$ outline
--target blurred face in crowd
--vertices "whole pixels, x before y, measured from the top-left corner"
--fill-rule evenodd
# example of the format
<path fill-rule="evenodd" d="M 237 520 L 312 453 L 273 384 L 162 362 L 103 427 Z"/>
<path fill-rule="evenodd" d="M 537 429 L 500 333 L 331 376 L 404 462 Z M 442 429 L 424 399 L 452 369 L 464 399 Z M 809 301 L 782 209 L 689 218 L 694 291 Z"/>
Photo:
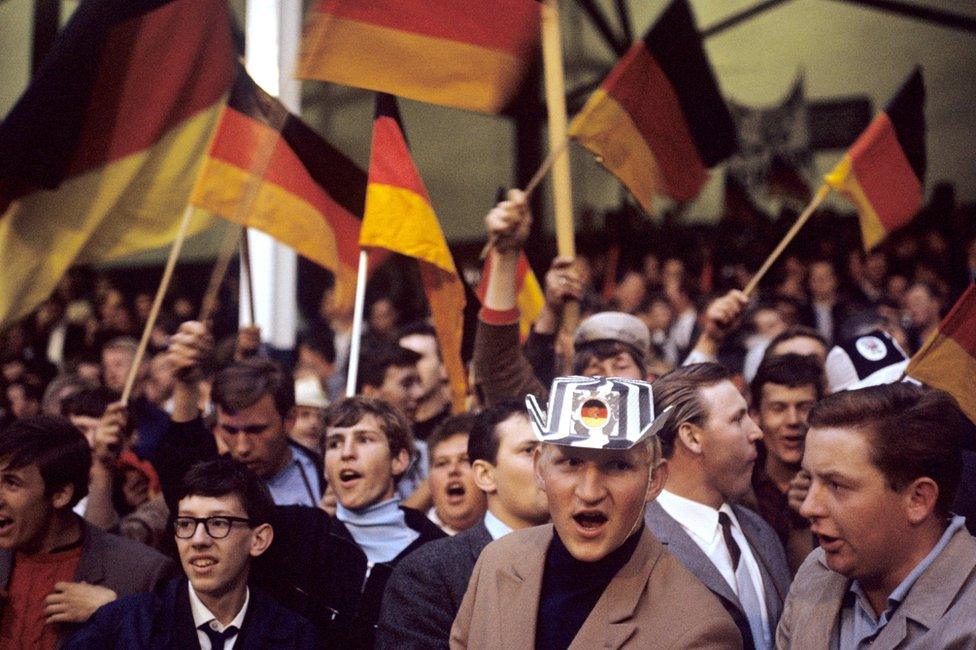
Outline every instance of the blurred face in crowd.
<path fill-rule="evenodd" d="M 103 382 L 106 387 L 118 392 L 122 392 L 126 381 L 127 376 L 134 359 L 134 350 L 127 348 L 105 348 L 102 353 L 102 368 Z"/>
<path fill-rule="evenodd" d="M 613 297 L 614 302 L 618 310 L 629 313 L 634 313 L 640 306 L 646 296 L 646 287 L 644 279 L 641 274 L 631 271 L 626 274 L 616 286 Z"/>
<path fill-rule="evenodd" d="M 792 353 L 804 356 L 811 356 L 817 359 L 822 367 L 825 363 L 828 351 L 825 345 L 818 339 L 806 336 L 794 336 L 778 342 L 775 347 L 768 352 L 769 354 L 780 355 Z"/>
<path fill-rule="evenodd" d="M 314 373 L 323 383 L 329 379 L 335 370 L 334 364 L 330 362 L 321 354 L 314 349 L 307 345 L 301 344 L 298 349 L 298 363 L 296 364 L 298 368 L 306 369 Z"/>
<path fill-rule="evenodd" d="M 769 461 L 798 470 L 803 457 L 809 412 L 816 400 L 816 387 L 812 385 L 794 387 L 773 383 L 765 383 L 762 387 L 762 395 L 758 409 L 758 422 L 763 434 L 763 442 L 768 454 Z"/>
<path fill-rule="evenodd" d="M 11 551 L 22 551 L 30 553 L 49 550 L 50 541 L 58 531 L 53 530 L 55 511 L 66 507 L 72 498 L 73 486 L 66 486 L 46 497 L 44 481 L 36 462 L 17 468 L 9 468 L 7 459 L 0 459 L 0 549 Z"/>
<path fill-rule="evenodd" d="M 787 326 L 781 315 L 776 309 L 767 308 L 757 310 L 753 317 L 754 326 L 758 334 L 764 338 L 771 339 L 785 330 Z"/>
<path fill-rule="evenodd" d="M 94 447 L 95 436 L 100 420 L 99 418 L 85 415 L 75 415 L 73 414 L 68 416 L 69 421 L 84 435 L 90 447 Z"/>
<path fill-rule="evenodd" d="M 387 298 L 380 298 L 371 305 L 369 313 L 369 323 L 371 332 L 384 337 L 390 337 L 396 326 L 398 315 L 395 307 L 391 300 Z"/>
<path fill-rule="evenodd" d="M 678 431 L 688 427 L 682 439 L 692 450 L 700 455 L 712 506 L 717 508 L 724 502 L 737 500 L 747 494 L 750 488 L 752 471 L 757 455 L 756 442 L 764 437 L 762 432 L 747 413 L 747 404 L 741 393 L 732 382 L 725 380 L 699 389 L 701 399 L 707 406 L 708 414 L 704 427 L 689 423 L 682 424 Z"/>
<path fill-rule="evenodd" d="M 458 433 L 442 441 L 430 450 L 429 484 L 437 516 L 446 525 L 458 531 L 466 530 L 482 520 L 486 507 L 485 494 L 477 487 L 467 453 L 468 437 L 467 433 Z"/>
<path fill-rule="evenodd" d="M 171 361 L 165 353 L 160 353 L 153 357 L 149 364 L 147 376 L 143 384 L 143 393 L 145 397 L 155 404 L 161 407 L 172 396 L 175 379 Z"/>
<path fill-rule="evenodd" d="M 413 334 L 402 338 L 398 341 L 400 346 L 422 355 L 416 366 L 420 381 L 420 386 L 423 396 L 428 396 L 439 390 L 444 390 L 447 376 L 440 355 L 436 337 L 424 334 Z"/>
<path fill-rule="evenodd" d="M 365 386 L 363 390 L 364 395 L 381 399 L 399 409 L 412 421 L 415 417 L 419 402 L 423 396 L 423 391 L 420 376 L 415 365 L 407 366 L 391 366 L 386 369 L 383 382 L 380 387 Z"/>
<path fill-rule="evenodd" d="M 856 579 L 867 589 L 888 585 L 892 590 L 906 576 L 912 565 L 910 557 L 917 551 L 909 544 L 896 541 L 912 539 L 909 509 L 911 501 L 912 484 L 899 491 L 892 490 L 882 472 L 871 462 L 870 434 L 856 428 L 812 428 L 808 434 L 803 466 L 811 474 L 812 482 L 799 513 L 811 521 L 811 531 L 818 536 L 828 568 L 848 578 Z"/>
<path fill-rule="evenodd" d="M 835 299 L 837 287 L 837 278 L 831 263 L 824 261 L 812 263 L 810 269 L 810 273 L 808 282 L 812 298 L 816 301 L 826 301 Z"/>
<path fill-rule="evenodd" d="M 379 419 L 371 414 L 366 414 L 358 423 L 348 427 L 329 427 L 326 432 L 325 443 L 325 471 L 328 482 L 334 489 L 337 501 L 350 510 L 362 509 L 392 498 L 395 492 L 396 477 L 406 471 L 410 457 L 406 449 L 392 455 L 388 439 Z"/>
<path fill-rule="evenodd" d="M 23 384 L 13 384 L 7 387 L 6 396 L 9 403 L 11 411 L 15 418 L 20 419 L 34 416 L 38 414 L 40 410 L 40 404 L 36 399 L 29 395 Z"/>
<path fill-rule="evenodd" d="M 905 298 L 905 306 L 913 325 L 920 328 L 929 327 L 939 322 L 939 303 L 926 286 L 921 284 L 914 284 L 907 292 Z"/>
<path fill-rule="evenodd" d="M 535 473 L 538 484 L 545 492 L 554 527 L 570 554 L 578 560 L 590 562 L 600 560 L 621 546 L 642 521 L 645 503 L 655 498 L 663 487 L 666 471 L 663 466 L 651 473 L 651 452 L 643 444 L 627 450 L 584 449 L 544 443 L 536 452 Z"/>
<path fill-rule="evenodd" d="M 887 272 L 887 260 L 884 253 L 876 251 L 869 254 L 866 259 L 864 265 L 864 271 L 865 279 L 877 287 L 880 287 Z"/>
<path fill-rule="evenodd" d="M 203 522 L 198 522 L 191 537 L 184 539 L 177 536 L 176 541 L 183 570 L 198 595 L 205 604 L 214 602 L 239 590 L 243 590 L 247 580 L 251 558 L 261 555 L 269 546 L 273 537 L 271 526 L 267 523 L 254 527 L 242 522 L 235 522 L 230 525 L 226 537 L 215 539 L 209 535 Z M 233 494 L 220 497 L 210 497 L 195 495 L 187 496 L 179 502 L 177 516 L 198 518 L 223 517 L 248 518 L 239 498 Z"/>
<path fill-rule="evenodd" d="M 480 458 L 473 463 L 476 481 L 480 489 L 488 494 L 489 508 L 494 515 L 505 524 L 515 529 L 539 525 L 549 520 L 548 508 L 545 493 L 541 491 L 534 478 L 534 452 L 539 444 L 533 433 L 530 423 L 526 415 L 517 413 L 496 425 L 494 434 L 500 439 L 494 465 Z"/>
<path fill-rule="evenodd" d="M 215 430 L 220 442 L 229 452 L 234 459 L 246 465 L 259 477 L 266 480 L 273 477 L 283 470 L 291 458 L 291 452 L 288 447 L 285 423 L 277 410 L 271 394 L 264 394 L 255 404 L 232 413 L 217 405 L 217 425 Z"/>
<path fill-rule="evenodd" d="M 294 417 L 288 434 L 296 441 L 313 450 L 320 449 L 325 429 L 324 409 L 312 406 L 295 405 L 294 410 Z"/>

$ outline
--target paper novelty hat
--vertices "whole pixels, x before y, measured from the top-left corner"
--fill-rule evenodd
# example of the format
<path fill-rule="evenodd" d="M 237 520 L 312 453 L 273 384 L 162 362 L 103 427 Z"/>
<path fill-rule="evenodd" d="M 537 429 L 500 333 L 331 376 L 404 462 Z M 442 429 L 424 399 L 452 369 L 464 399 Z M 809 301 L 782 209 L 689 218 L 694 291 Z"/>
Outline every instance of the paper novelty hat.
<path fill-rule="evenodd" d="M 551 387 L 547 413 L 542 411 L 534 395 L 526 395 L 526 404 L 536 437 L 543 442 L 592 449 L 629 449 L 647 437 L 655 434 L 666 423 L 670 407 L 655 418 L 651 385 L 647 382 L 618 378 L 570 376 L 556 378 Z"/>
<path fill-rule="evenodd" d="M 825 365 L 829 393 L 896 382 L 903 376 L 909 360 L 903 351 L 887 332 L 880 330 L 874 331 L 847 341 L 833 347 L 828 354 Z"/>

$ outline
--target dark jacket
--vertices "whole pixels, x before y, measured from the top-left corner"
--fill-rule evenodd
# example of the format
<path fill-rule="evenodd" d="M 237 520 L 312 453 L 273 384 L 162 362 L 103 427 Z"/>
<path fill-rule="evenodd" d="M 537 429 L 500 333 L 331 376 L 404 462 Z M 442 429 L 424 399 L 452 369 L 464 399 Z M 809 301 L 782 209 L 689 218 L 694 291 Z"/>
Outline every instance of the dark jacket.
<path fill-rule="evenodd" d="M 452 537 L 437 540 L 423 546 L 397 564 L 387 584 L 382 606 L 377 637 L 377 648 L 404 649 L 448 648 L 451 626 L 460 607 L 476 562 L 481 552 L 493 539 L 482 521 L 475 526 Z"/>
<path fill-rule="evenodd" d="M 399 562 L 426 543 L 445 537 L 445 533 L 422 513 L 416 510 L 401 506 L 407 526 L 421 535 L 391 561 L 386 563 L 378 563 L 373 566 L 363 588 L 358 610 L 352 624 L 352 630 L 346 648 L 374 648 L 377 624 L 385 588 L 393 569 Z M 336 536 L 354 542 L 352 535 L 343 523 L 336 518 L 332 518 L 330 531 Z"/>
<path fill-rule="evenodd" d="M 157 649 L 191 650 L 200 648 L 190 604 L 187 579 L 178 578 L 169 582 L 159 592 L 142 594 L 118 600 L 99 609 L 88 624 L 72 637 L 64 647 L 69 650 L 96 649 L 144 650 Z M 252 588 L 246 614 L 234 646 L 236 650 L 264 649 L 313 648 L 318 645 L 314 626 L 310 622 L 285 608 L 259 590 Z"/>
<path fill-rule="evenodd" d="M 82 552 L 73 580 L 106 587 L 122 597 L 152 590 L 160 584 L 178 574 L 177 564 L 157 551 L 137 542 L 107 533 L 84 522 Z M 13 567 L 11 551 L 1 550 L 0 555 L 0 588 L 5 589 L 9 582 Z M 61 642 L 78 627 L 65 625 L 59 638 Z M 0 600 L 0 615 L 2 615 L 2 600 Z"/>
<path fill-rule="evenodd" d="M 333 519 L 321 509 L 302 506 L 276 506 L 273 518 L 274 539 L 267 552 L 252 562 L 251 583 L 314 623 L 324 643 L 339 645 L 349 632 L 357 609 L 366 570 L 366 557 L 345 532 L 344 537 L 334 534 Z M 171 423 L 157 451 L 157 469 L 168 505 L 176 512 L 175 493 L 185 472 L 196 462 L 217 458 L 218 454 L 214 438 L 200 418 L 184 423 Z M 306 448 L 294 445 L 294 453 L 311 453 Z M 322 466 L 321 459 L 316 459 L 316 466 Z M 175 555 L 175 545 L 170 552 Z"/>
<path fill-rule="evenodd" d="M 490 406 L 509 398 L 524 399 L 525 395 L 531 393 L 543 401 L 548 395 L 548 388 L 537 378 L 533 367 L 522 351 L 519 341 L 518 323 L 497 326 L 478 320 L 472 362 L 476 379 L 481 390 L 485 405 Z"/>

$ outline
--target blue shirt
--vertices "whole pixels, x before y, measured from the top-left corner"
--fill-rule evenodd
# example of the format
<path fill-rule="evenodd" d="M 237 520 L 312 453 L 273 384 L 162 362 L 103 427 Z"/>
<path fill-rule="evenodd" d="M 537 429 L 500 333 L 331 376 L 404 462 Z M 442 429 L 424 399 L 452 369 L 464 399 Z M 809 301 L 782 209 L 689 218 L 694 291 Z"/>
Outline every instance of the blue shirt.
<path fill-rule="evenodd" d="M 873 610 L 860 584 L 854 579 L 851 585 L 840 614 L 840 625 L 835 630 L 832 647 L 841 650 L 858 650 L 863 647 L 868 647 L 873 639 L 880 633 L 890 620 L 898 606 L 905 598 L 913 585 L 945 548 L 954 534 L 965 525 L 965 517 L 956 515 L 951 518 L 946 529 L 935 546 L 929 553 L 890 594 L 887 601 L 888 608 L 876 619 Z"/>
<path fill-rule="evenodd" d="M 288 446 L 292 458 L 282 471 L 265 482 L 276 505 L 300 505 L 317 507 L 321 493 L 321 488 L 317 469 L 309 456 L 292 446 Z"/>

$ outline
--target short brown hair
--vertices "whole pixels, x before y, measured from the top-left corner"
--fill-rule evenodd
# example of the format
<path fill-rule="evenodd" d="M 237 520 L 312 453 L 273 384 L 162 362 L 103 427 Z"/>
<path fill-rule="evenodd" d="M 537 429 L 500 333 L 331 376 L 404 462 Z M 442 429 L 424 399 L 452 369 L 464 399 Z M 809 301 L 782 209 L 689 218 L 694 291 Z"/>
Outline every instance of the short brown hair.
<path fill-rule="evenodd" d="M 212 399 L 215 405 L 228 412 L 233 413 L 253 406 L 266 394 L 272 396 L 278 414 L 283 418 L 290 414 L 295 403 L 294 381 L 291 375 L 275 362 L 265 358 L 253 357 L 242 361 L 233 363 L 219 371 L 214 378 Z"/>
<path fill-rule="evenodd" d="M 402 449 L 413 455 L 414 446 L 410 423 L 400 411 L 385 401 L 363 396 L 351 396 L 343 399 L 335 403 L 325 411 L 325 427 L 352 427 L 368 414 L 374 416 L 378 421 L 382 432 L 386 436 L 392 457 L 397 456 Z"/>
<path fill-rule="evenodd" d="M 866 434 L 870 447 L 871 461 L 882 473 L 891 489 L 899 491 L 919 477 L 929 477 L 939 486 L 939 492 L 935 511 L 940 516 L 947 516 L 957 492 L 962 472 L 962 445 L 967 425 L 953 398 L 942 391 L 899 382 L 892 384 L 834 393 L 814 406 L 809 415 L 810 428 L 850 428 Z"/>
<path fill-rule="evenodd" d="M 432 458 L 436 447 L 448 439 L 454 436 L 459 435 L 469 436 L 475 420 L 475 415 L 470 413 L 463 413 L 450 416 L 437 426 L 433 432 L 426 440 L 430 457 Z"/>
<path fill-rule="evenodd" d="M 669 372 L 658 379 L 652 385 L 655 413 L 660 413 L 669 406 L 673 406 L 672 412 L 659 434 L 663 456 L 669 459 L 673 454 L 678 430 L 681 424 L 687 422 L 703 427 L 709 416 L 708 406 L 701 397 L 700 389 L 708 387 L 730 379 L 731 373 L 721 364 L 709 362 L 683 366 Z"/>

